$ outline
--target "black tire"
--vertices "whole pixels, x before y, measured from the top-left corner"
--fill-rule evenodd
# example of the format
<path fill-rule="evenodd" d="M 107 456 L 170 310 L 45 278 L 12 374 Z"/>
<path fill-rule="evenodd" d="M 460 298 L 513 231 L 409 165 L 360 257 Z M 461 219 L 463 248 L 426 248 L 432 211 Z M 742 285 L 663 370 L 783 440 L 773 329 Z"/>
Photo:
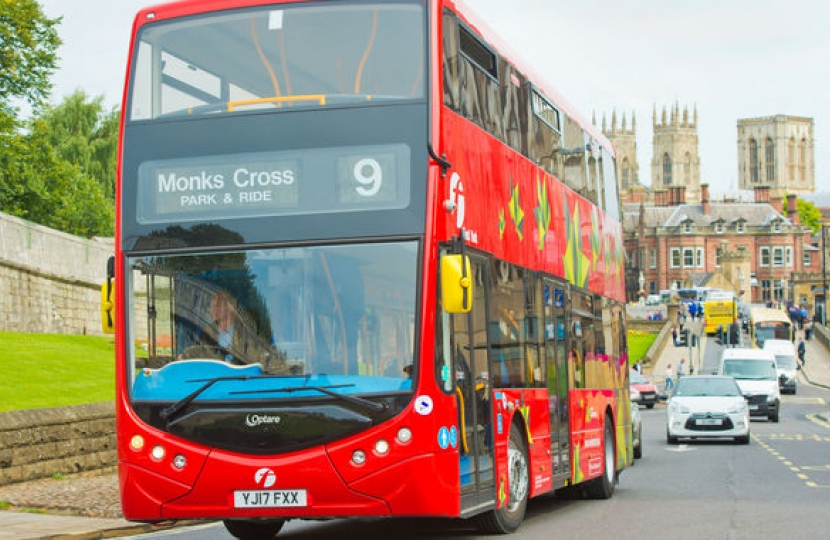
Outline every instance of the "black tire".
<path fill-rule="evenodd" d="M 499 508 L 488 511 L 473 518 L 476 528 L 485 534 L 508 534 L 516 531 L 524 520 L 528 500 L 530 479 L 528 458 L 525 440 L 521 430 L 517 424 L 513 424 L 510 432 L 508 452 L 508 472 L 507 485 L 508 499 L 507 504 Z"/>
<path fill-rule="evenodd" d="M 614 427 L 610 416 L 606 415 L 605 420 L 603 443 L 604 471 L 600 477 L 591 480 L 585 484 L 585 491 L 586 497 L 593 499 L 607 499 L 612 496 L 616 485 L 616 440 L 614 434 Z"/>
<path fill-rule="evenodd" d="M 635 446 L 634 449 L 633 454 L 635 459 L 641 459 L 642 457 L 642 441 L 640 441 L 640 443 Z"/>
<path fill-rule="evenodd" d="M 670 435 L 670 434 L 667 429 L 666 439 L 668 444 L 677 444 L 678 442 L 678 438 Z"/>
<path fill-rule="evenodd" d="M 648 409 L 653 409 L 655 405 L 654 403 L 650 403 L 652 404 L 647 404 L 646 407 Z"/>
<path fill-rule="evenodd" d="M 227 519 L 222 522 L 229 533 L 240 540 L 268 540 L 272 539 L 279 533 L 286 520 L 259 520 L 255 521 L 245 520 L 233 520 Z"/>
<path fill-rule="evenodd" d="M 776 423 L 780 422 L 779 421 L 779 418 L 780 406 L 776 406 L 773 413 L 768 416 L 769 421 Z"/>
<path fill-rule="evenodd" d="M 750 441 L 750 435 L 748 434 L 746 436 L 736 437 L 733 441 L 737 444 L 748 445 Z"/>

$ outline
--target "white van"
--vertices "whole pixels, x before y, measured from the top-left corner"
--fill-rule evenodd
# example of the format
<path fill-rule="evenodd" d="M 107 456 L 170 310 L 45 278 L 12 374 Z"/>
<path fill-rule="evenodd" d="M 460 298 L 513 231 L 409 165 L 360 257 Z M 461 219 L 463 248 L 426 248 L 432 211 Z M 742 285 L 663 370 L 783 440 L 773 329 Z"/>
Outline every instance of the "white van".
<path fill-rule="evenodd" d="M 749 405 L 750 416 L 766 416 L 771 422 L 779 422 L 780 396 L 776 357 L 771 351 L 751 348 L 728 348 L 723 350 L 719 364 L 718 375 L 728 375 L 734 377 Z"/>
<path fill-rule="evenodd" d="M 764 350 L 769 350 L 775 355 L 777 366 L 779 385 L 781 393 L 787 393 L 796 394 L 797 390 L 797 373 L 798 369 L 795 345 L 791 341 L 784 339 L 768 339 L 764 341 Z"/>

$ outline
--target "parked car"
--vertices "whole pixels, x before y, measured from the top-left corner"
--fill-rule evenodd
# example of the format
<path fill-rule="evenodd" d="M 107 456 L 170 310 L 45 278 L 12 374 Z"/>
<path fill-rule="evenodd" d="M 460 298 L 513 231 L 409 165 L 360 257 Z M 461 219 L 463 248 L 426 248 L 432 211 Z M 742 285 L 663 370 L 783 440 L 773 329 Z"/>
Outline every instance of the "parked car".
<path fill-rule="evenodd" d="M 640 459 L 642 456 L 642 418 L 639 410 L 639 406 L 636 402 L 632 401 L 631 406 L 632 428 L 633 452 L 634 459 Z"/>
<path fill-rule="evenodd" d="M 735 443 L 748 444 L 750 440 L 750 416 L 749 407 L 735 379 L 730 376 L 698 375 L 679 378 L 667 408 L 667 443 L 676 444 L 679 438 L 691 438 L 695 439 L 732 437 Z"/>
<path fill-rule="evenodd" d="M 649 294 L 646 298 L 645 302 L 647 306 L 648 305 L 657 305 L 661 304 L 662 297 L 658 294 Z"/>
<path fill-rule="evenodd" d="M 651 410 L 660 399 L 666 399 L 658 391 L 656 386 L 637 371 L 632 369 L 629 375 L 629 385 L 632 392 L 632 401 L 645 406 Z"/>

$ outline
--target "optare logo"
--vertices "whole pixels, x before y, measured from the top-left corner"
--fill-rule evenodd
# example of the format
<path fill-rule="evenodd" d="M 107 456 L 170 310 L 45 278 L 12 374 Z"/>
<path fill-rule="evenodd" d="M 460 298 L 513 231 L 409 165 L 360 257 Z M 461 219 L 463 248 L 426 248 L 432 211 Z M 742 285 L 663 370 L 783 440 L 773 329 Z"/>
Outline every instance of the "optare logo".
<path fill-rule="evenodd" d="M 255 474 L 255 483 L 265 488 L 271 487 L 275 484 L 276 480 L 276 475 L 272 469 L 268 468 L 262 468 L 257 470 Z"/>
<path fill-rule="evenodd" d="M 464 185 L 458 173 L 454 172 L 451 177 L 450 182 L 450 199 L 456 206 L 456 225 L 459 229 L 463 227 L 465 215 L 465 208 Z"/>

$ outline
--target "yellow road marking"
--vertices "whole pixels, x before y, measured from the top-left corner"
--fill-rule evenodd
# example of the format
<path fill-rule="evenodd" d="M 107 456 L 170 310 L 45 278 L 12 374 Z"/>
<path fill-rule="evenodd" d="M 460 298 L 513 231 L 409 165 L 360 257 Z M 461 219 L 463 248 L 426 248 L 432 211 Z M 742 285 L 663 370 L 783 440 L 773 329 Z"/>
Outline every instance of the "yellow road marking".
<path fill-rule="evenodd" d="M 818 484 L 802 471 L 830 472 L 830 465 L 796 466 L 789 460 L 781 455 L 778 451 L 756 434 L 753 434 L 753 438 L 758 444 L 791 470 L 799 480 L 803 481 L 806 487 L 823 489 L 826 488 L 830 489 L 830 485 Z M 770 440 L 783 441 L 800 441 L 823 442 L 830 442 L 830 437 L 822 437 L 815 435 L 805 436 L 801 434 L 789 435 L 791 434 L 772 434 L 764 436 Z"/>

